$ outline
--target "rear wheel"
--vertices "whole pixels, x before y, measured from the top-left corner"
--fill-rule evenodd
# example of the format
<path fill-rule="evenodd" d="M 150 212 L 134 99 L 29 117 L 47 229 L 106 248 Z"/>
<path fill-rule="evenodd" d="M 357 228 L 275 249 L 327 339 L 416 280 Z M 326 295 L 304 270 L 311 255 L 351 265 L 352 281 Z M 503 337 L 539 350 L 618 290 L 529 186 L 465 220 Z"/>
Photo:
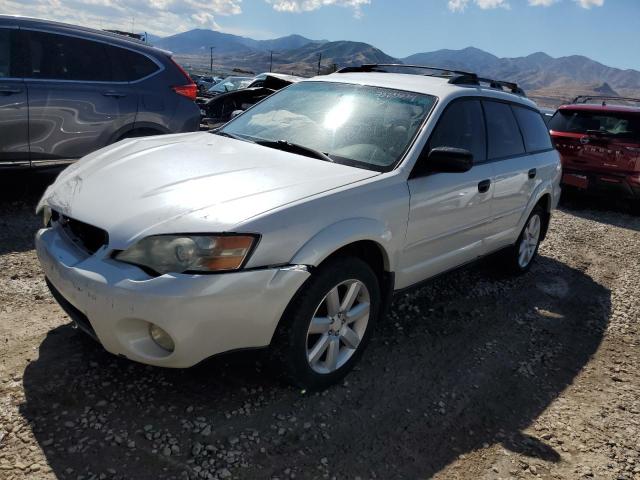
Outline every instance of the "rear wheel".
<path fill-rule="evenodd" d="M 537 254 L 542 235 L 545 220 L 546 216 L 544 211 L 540 206 L 536 206 L 530 215 L 515 245 L 506 251 L 505 266 L 513 273 L 523 273 L 529 270 Z"/>
<path fill-rule="evenodd" d="M 272 348 L 275 358 L 288 381 L 299 387 L 315 390 L 325 388 L 339 381 L 351 370 L 360 358 L 369 339 L 380 310 L 380 289 L 377 277 L 365 262 L 357 258 L 348 257 L 331 260 L 316 271 L 287 309 L 276 334 Z"/>

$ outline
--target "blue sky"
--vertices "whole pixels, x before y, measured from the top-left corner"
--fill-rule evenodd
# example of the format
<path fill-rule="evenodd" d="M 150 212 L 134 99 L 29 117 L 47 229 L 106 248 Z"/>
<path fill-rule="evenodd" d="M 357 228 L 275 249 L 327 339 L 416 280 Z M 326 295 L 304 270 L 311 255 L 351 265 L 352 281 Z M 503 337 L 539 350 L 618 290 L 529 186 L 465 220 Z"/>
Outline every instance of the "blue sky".
<path fill-rule="evenodd" d="M 355 40 L 370 43 L 391 55 L 401 57 L 414 53 L 445 48 L 455 49 L 474 46 L 501 56 L 522 56 L 541 50 L 555 57 L 574 54 L 585 55 L 613 67 L 640 69 L 640 0 L 2 0 L 0 12 L 29 15 L 91 25 L 96 27 L 130 29 L 134 17 L 136 31 L 144 30 L 158 34 L 170 34 L 194 28 L 211 28 L 261 39 L 297 33 L 314 39 Z"/>

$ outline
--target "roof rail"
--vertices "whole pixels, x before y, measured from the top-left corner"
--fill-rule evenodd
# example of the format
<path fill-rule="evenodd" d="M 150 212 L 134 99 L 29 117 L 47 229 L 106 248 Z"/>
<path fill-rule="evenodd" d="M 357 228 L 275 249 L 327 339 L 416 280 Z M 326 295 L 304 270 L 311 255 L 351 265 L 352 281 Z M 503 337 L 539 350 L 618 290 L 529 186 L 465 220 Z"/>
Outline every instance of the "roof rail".
<path fill-rule="evenodd" d="M 360 72 L 365 73 L 376 72 L 387 73 L 386 68 L 399 68 L 429 70 L 441 73 L 439 74 L 423 74 L 427 76 L 436 76 L 445 78 L 449 78 L 449 83 L 457 85 L 469 85 L 480 86 L 485 85 L 490 88 L 502 90 L 506 89 L 515 94 L 522 96 L 526 96 L 525 92 L 516 83 L 496 80 L 480 77 L 476 73 L 459 70 L 420 65 L 394 64 L 362 64 L 364 65 L 353 67 L 346 67 L 337 71 L 337 73 L 349 73 Z"/>
<path fill-rule="evenodd" d="M 571 103 L 574 104 L 586 104 L 591 102 L 595 100 L 599 103 L 601 102 L 602 106 L 607 106 L 607 101 L 612 100 L 620 102 L 625 102 L 640 103 L 640 99 L 636 98 L 613 96 L 601 96 L 581 95 L 576 97 L 575 97 Z"/>

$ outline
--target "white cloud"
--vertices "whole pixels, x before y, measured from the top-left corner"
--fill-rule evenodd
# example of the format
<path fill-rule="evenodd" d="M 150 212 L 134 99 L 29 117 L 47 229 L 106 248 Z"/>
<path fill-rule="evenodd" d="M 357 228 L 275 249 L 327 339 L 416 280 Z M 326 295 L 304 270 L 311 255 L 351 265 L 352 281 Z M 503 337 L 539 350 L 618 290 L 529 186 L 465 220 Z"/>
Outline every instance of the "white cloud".
<path fill-rule="evenodd" d="M 272 5 L 274 9 L 278 11 L 296 13 L 312 11 L 320 8 L 326 6 L 334 5 L 353 9 L 355 17 L 360 17 L 362 14 L 362 7 L 371 4 L 371 0 L 266 0 L 266 2 Z"/>
<path fill-rule="evenodd" d="M 133 18 L 135 32 L 146 31 L 161 35 L 169 35 L 194 28 L 209 28 L 220 30 L 215 17 L 241 14 L 242 0 L 28 0 L 2 0 L 2 13 L 29 16 L 60 21 L 97 28 L 131 30 Z"/>
<path fill-rule="evenodd" d="M 462 12 L 467 8 L 469 1 L 470 0 L 449 0 L 448 3 L 448 9 L 454 12 Z"/>
<path fill-rule="evenodd" d="M 509 3 L 505 0 L 475 0 L 476 4 L 482 9 L 492 9 L 500 7 L 501 8 L 505 8 L 509 9 L 510 7 Z"/>
<path fill-rule="evenodd" d="M 453 12 L 464 12 L 469 5 L 475 5 L 482 9 L 488 9 L 501 8 L 510 9 L 510 5 L 507 0 L 448 0 L 448 9 Z M 587 9 L 596 6 L 600 7 L 604 5 L 604 0 L 572 0 L 575 2 L 581 7 Z M 531 6 L 537 6 L 548 7 L 563 0 L 528 0 L 528 4 Z"/>
<path fill-rule="evenodd" d="M 594 6 L 600 7 L 604 5 L 604 0 L 575 0 L 577 4 L 583 8 L 588 9 L 589 9 Z"/>
<path fill-rule="evenodd" d="M 591 7 L 596 6 L 600 7 L 604 5 L 604 0 L 572 0 L 575 2 L 581 7 L 586 9 L 590 9 Z M 547 7 L 553 5 L 561 0 L 529 0 L 529 5 L 534 6 L 540 6 Z"/>
<path fill-rule="evenodd" d="M 472 3 L 476 5 L 480 8 L 485 10 L 490 9 L 501 8 L 510 9 L 510 5 L 507 0 L 448 0 L 448 6 L 449 10 L 453 12 L 464 12 L 468 6 Z"/>

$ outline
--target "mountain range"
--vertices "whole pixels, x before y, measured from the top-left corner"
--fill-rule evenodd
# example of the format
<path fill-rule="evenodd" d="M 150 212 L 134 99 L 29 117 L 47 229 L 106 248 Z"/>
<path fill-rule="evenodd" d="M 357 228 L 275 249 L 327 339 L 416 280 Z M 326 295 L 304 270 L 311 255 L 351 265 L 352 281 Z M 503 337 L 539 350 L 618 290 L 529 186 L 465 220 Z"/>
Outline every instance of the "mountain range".
<path fill-rule="evenodd" d="M 314 40 L 298 35 L 291 35 L 270 40 L 260 40 L 204 29 L 196 29 L 163 38 L 153 38 L 156 46 L 172 51 L 180 62 L 193 69 L 209 67 L 210 46 L 214 47 L 214 64 L 221 69 L 239 68 L 257 72 L 269 70 L 271 55 L 273 51 L 273 70 L 310 76 L 317 73 L 318 60 L 321 56 L 322 73 L 326 73 L 336 67 L 352 66 L 367 63 L 405 63 L 472 71 L 482 76 L 516 82 L 541 104 L 551 106 L 561 103 L 578 94 L 603 94 L 633 96 L 640 96 L 640 72 L 635 70 L 622 70 L 604 65 L 585 56 L 576 55 L 554 58 L 542 52 L 515 58 L 501 58 L 472 46 L 461 50 L 440 50 L 419 53 L 403 58 L 395 58 L 373 46 L 363 42 Z"/>

